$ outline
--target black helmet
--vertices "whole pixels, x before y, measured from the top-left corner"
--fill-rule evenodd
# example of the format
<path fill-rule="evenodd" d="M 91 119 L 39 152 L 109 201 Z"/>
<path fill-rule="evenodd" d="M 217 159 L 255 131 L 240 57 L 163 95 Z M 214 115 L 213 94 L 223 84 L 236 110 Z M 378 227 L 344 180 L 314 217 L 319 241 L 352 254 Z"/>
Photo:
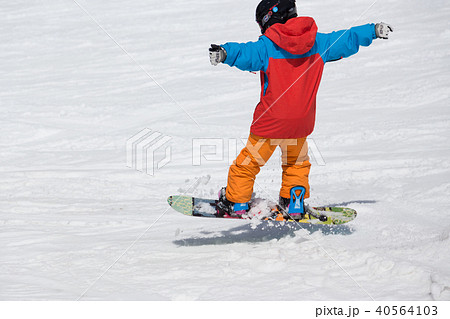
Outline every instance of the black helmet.
<path fill-rule="evenodd" d="M 283 24 L 287 21 L 292 18 L 297 17 L 297 12 L 295 0 L 263 0 L 258 4 L 256 11 L 256 21 L 259 25 L 263 34 L 266 31 L 268 27 L 276 23 L 281 23 Z"/>

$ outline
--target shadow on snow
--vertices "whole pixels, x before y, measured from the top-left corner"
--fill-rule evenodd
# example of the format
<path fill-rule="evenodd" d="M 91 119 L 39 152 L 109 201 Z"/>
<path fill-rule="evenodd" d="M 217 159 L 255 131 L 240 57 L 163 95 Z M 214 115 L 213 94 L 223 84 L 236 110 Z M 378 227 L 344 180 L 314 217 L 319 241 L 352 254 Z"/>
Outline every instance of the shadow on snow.
<path fill-rule="evenodd" d="M 352 201 L 344 202 L 336 204 L 331 204 L 325 206 L 336 207 L 346 207 L 352 204 L 374 204 L 378 202 L 379 201 L 373 200 L 356 200 Z"/>
<path fill-rule="evenodd" d="M 352 234 L 354 230 L 349 225 L 338 225 L 334 226 L 291 223 L 282 223 L 270 224 L 270 222 L 262 222 L 256 226 L 250 224 L 242 225 L 231 229 L 218 232 L 210 232 L 204 231 L 200 233 L 205 237 L 194 237 L 175 240 L 173 243 L 178 246 L 195 246 L 218 245 L 224 245 L 238 243 L 257 243 L 268 242 L 274 240 L 279 240 L 288 237 L 295 237 L 297 231 L 304 229 L 310 234 L 320 231 L 324 235 L 348 235 Z M 295 241 L 298 243 L 309 240 L 307 236 L 300 241 Z"/>

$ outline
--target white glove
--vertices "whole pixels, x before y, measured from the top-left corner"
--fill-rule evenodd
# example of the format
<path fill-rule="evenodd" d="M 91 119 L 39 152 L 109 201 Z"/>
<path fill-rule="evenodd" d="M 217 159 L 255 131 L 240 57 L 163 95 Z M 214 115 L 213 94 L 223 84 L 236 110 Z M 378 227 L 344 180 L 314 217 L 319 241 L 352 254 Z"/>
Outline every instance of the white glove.
<path fill-rule="evenodd" d="M 389 37 L 389 32 L 393 32 L 393 28 L 391 25 L 381 22 L 382 23 L 378 23 L 375 25 L 375 29 L 377 38 L 386 39 L 390 38 Z"/>
<path fill-rule="evenodd" d="M 211 44 L 211 48 L 209 50 L 210 61 L 213 66 L 217 66 L 218 64 L 224 62 L 227 56 L 226 50 L 220 46 L 215 44 Z"/>

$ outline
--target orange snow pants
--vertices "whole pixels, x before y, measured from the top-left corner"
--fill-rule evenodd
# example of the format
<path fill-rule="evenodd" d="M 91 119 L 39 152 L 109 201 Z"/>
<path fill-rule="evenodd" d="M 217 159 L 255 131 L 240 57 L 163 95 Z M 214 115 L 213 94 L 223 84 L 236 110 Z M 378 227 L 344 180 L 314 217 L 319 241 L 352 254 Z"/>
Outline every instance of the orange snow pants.
<path fill-rule="evenodd" d="M 308 146 L 305 138 L 293 139 L 267 139 L 250 134 L 247 144 L 230 167 L 226 192 L 226 196 L 229 201 L 237 203 L 245 203 L 250 201 L 252 196 L 255 179 L 260 170 L 270 158 L 278 146 L 282 149 L 282 184 L 280 194 L 281 197 L 290 198 L 290 191 L 292 187 L 298 186 L 302 186 L 306 188 L 305 198 L 309 198 L 309 183 L 308 179 L 311 165 L 309 161 L 308 150 Z"/>

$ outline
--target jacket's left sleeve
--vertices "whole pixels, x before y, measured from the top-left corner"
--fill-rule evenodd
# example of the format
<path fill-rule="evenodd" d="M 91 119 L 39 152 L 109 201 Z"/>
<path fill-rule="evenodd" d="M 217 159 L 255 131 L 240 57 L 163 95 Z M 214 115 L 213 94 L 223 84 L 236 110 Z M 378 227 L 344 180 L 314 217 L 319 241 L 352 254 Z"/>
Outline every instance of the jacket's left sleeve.
<path fill-rule="evenodd" d="M 369 46 L 376 37 L 375 27 L 374 23 L 360 26 L 327 34 L 319 33 L 318 32 L 316 40 L 319 48 L 319 52 L 324 62 L 328 62 L 337 60 L 348 57 L 358 52 L 360 46 Z"/>
<path fill-rule="evenodd" d="M 221 46 L 226 50 L 227 54 L 227 58 L 223 63 L 227 64 L 232 67 L 236 67 L 244 71 L 252 71 L 254 72 L 263 70 L 264 71 L 267 67 L 268 62 L 267 53 L 267 49 L 261 37 L 257 42 L 239 43 L 227 43 Z"/>

